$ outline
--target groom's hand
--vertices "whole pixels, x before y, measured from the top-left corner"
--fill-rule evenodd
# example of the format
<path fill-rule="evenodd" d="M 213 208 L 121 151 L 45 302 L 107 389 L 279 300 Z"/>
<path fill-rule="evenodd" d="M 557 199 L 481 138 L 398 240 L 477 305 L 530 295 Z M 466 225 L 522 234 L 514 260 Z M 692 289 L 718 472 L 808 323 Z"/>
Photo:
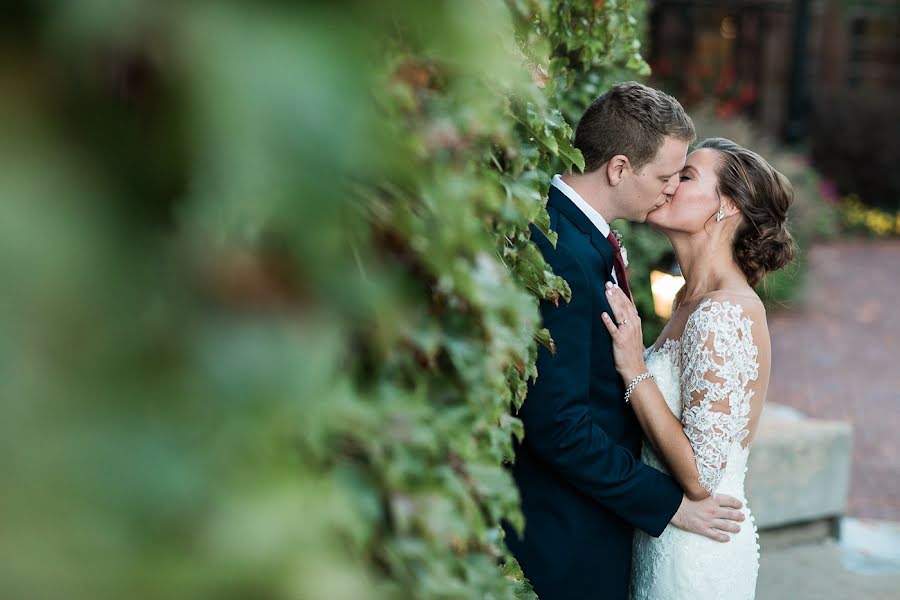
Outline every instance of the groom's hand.
<path fill-rule="evenodd" d="M 738 499 L 725 495 L 714 495 L 702 500 L 693 501 L 684 496 L 680 506 L 670 522 L 681 529 L 702 535 L 719 542 L 730 542 L 730 536 L 723 532 L 737 533 L 741 530 L 739 523 L 745 519 L 744 514 L 739 510 L 743 505 Z"/>

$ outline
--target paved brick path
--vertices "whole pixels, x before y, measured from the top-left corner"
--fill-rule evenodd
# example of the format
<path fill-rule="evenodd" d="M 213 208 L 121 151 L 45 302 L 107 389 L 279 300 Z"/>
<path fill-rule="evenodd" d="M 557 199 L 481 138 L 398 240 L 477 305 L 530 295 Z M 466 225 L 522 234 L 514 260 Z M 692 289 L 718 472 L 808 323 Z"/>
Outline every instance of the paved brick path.
<path fill-rule="evenodd" d="M 769 324 L 773 349 L 773 367 L 768 399 L 794 407 L 811 416 L 851 422 L 853 426 L 854 443 L 849 513 L 853 516 L 900 521 L 900 241 L 874 242 L 854 241 L 817 246 L 811 252 L 809 282 L 805 305 L 795 310 L 769 310 Z"/>
<path fill-rule="evenodd" d="M 900 574 L 895 573 L 872 575 L 863 575 L 846 569 L 842 564 L 840 547 L 832 539 L 826 542 L 771 550 L 763 546 L 757 587 L 756 600 L 897 600 L 900 587 Z"/>

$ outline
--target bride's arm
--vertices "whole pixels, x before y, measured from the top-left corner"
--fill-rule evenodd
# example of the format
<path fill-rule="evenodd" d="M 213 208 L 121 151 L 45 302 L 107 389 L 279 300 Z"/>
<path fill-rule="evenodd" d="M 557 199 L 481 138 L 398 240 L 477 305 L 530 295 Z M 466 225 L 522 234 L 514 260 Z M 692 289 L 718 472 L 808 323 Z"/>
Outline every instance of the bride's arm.
<path fill-rule="evenodd" d="M 693 447 L 684 431 L 682 423 L 671 412 L 654 380 L 648 379 L 637 384 L 632 391 L 630 402 L 641 427 L 650 443 L 669 468 L 670 473 L 683 489 L 686 496 L 692 500 L 701 500 L 711 495 L 701 484 Z M 643 342 L 639 316 L 635 308 L 620 289 L 614 286 L 606 290 L 618 324 L 614 324 L 607 313 L 602 313 L 602 318 L 612 337 L 617 370 L 627 385 L 637 376 L 647 371 L 643 355 Z"/>
<path fill-rule="evenodd" d="M 650 380 L 639 383 L 632 392 L 631 403 L 644 432 L 689 498 L 698 499 L 709 496 L 721 480 L 730 449 L 736 441 L 741 443 L 749 434 L 749 424 L 758 418 L 768 377 L 758 377 L 757 349 L 750 330 L 754 320 L 743 314 L 741 305 L 713 301 L 688 319 L 682 342 L 681 390 L 684 413 L 680 422 L 671 412 L 656 385 Z M 603 319 L 612 336 L 617 369 L 627 383 L 646 370 L 639 318 L 635 308 L 619 289 L 608 290 L 618 326 L 604 313 Z M 763 341 L 767 342 L 764 314 L 753 315 L 761 326 Z M 759 391 L 760 400 L 751 412 L 750 399 Z"/>
<path fill-rule="evenodd" d="M 737 443 L 745 448 L 760 416 L 767 386 L 770 365 L 768 333 L 765 322 L 765 310 L 759 301 L 745 303 L 723 293 L 700 304 L 689 318 L 682 336 L 680 386 L 683 429 L 693 448 L 702 486 L 709 491 L 714 491 L 722 480 L 730 453 Z"/>
<path fill-rule="evenodd" d="M 710 496 L 710 492 L 702 485 L 693 447 L 683 428 L 683 424 L 672 414 L 653 378 L 637 384 L 630 398 L 630 403 L 643 431 L 656 452 L 666 464 L 671 474 L 683 489 L 686 496 L 692 500 L 701 500 Z M 642 370 L 630 376 L 622 374 L 626 384 L 636 376 L 647 370 L 645 365 L 641 365 Z"/>

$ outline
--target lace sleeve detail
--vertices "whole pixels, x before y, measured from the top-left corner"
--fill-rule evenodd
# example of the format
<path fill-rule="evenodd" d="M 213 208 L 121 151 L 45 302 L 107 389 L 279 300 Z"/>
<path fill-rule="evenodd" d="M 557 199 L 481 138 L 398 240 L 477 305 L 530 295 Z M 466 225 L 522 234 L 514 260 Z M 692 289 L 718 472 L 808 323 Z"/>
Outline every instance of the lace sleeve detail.
<path fill-rule="evenodd" d="M 743 314 L 741 305 L 707 299 L 698 307 L 688 320 L 682 340 L 681 390 L 683 409 L 682 419 L 684 431 L 693 447 L 701 485 L 712 494 L 721 480 L 729 453 L 734 444 L 741 443 L 747 437 L 751 398 L 754 393 L 751 384 L 759 377 L 758 351 L 751 334 L 752 320 Z"/>

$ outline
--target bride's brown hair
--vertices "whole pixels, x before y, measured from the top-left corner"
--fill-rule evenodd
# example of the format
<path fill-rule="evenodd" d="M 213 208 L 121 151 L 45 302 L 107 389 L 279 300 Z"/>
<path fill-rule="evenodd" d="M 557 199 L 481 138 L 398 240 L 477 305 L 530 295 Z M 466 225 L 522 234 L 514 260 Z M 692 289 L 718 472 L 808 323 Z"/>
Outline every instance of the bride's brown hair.
<path fill-rule="evenodd" d="M 733 256 L 751 285 L 755 285 L 768 273 L 782 268 L 792 260 L 795 254 L 795 244 L 786 224 L 788 210 L 793 201 L 793 189 L 790 181 L 759 155 L 725 138 L 710 138 L 701 142 L 698 147 L 717 150 L 721 158 L 717 170 L 718 190 L 721 195 L 729 197 L 739 209 L 742 215 L 742 221 L 737 228 L 732 245 Z"/>

